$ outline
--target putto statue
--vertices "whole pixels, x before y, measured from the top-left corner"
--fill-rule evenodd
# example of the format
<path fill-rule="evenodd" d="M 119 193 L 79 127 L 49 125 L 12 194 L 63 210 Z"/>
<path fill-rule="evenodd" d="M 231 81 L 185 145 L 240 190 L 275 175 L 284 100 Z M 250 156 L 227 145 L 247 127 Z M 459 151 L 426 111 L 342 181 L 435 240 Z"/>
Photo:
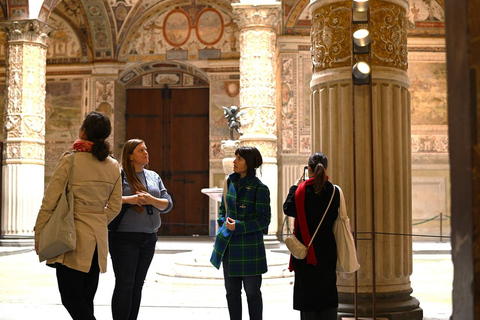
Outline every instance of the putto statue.
<path fill-rule="evenodd" d="M 234 128 L 240 135 L 244 135 L 241 129 L 240 117 L 245 113 L 243 111 L 239 112 L 239 110 L 238 106 L 233 105 L 228 108 L 224 106 L 223 106 L 225 118 L 227 119 L 228 125 L 230 132 L 230 140 L 234 140 L 233 137 L 233 132 Z"/>

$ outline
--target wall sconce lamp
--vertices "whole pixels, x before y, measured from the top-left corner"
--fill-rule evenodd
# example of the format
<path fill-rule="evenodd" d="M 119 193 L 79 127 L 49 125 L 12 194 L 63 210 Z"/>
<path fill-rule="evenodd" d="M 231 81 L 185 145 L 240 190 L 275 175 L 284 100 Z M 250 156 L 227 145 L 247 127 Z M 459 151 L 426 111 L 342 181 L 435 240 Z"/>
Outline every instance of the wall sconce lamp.
<path fill-rule="evenodd" d="M 369 52 L 371 39 L 369 31 L 366 29 L 360 29 L 353 33 L 353 50 L 354 54 L 365 54 Z"/>
<path fill-rule="evenodd" d="M 352 19 L 353 23 L 366 23 L 368 22 L 368 18 L 369 0 L 353 0 L 353 15 Z"/>
<path fill-rule="evenodd" d="M 352 73 L 353 77 L 353 81 L 355 85 L 366 85 L 370 83 L 370 71 L 371 71 L 370 67 L 367 63 L 363 61 L 359 61 L 353 66 Z"/>

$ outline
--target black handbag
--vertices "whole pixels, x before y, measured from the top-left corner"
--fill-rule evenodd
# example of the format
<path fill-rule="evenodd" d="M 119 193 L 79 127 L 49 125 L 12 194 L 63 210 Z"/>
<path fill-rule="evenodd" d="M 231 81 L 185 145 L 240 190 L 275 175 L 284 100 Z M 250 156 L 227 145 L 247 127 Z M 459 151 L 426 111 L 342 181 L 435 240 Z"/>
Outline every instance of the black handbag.
<path fill-rule="evenodd" d="M 117 230 L 126 211 L 130 205 L 128 204 L 122 204 L 122 207 L 120 212 L 108 225 L 108 230 L 111 231 L 115 231 Z M 123 183 L 127 181 L 126 180 L 125 174 L 123 169 L 121 170 L 122 182 L 122 186 L 123 188 Z"/>

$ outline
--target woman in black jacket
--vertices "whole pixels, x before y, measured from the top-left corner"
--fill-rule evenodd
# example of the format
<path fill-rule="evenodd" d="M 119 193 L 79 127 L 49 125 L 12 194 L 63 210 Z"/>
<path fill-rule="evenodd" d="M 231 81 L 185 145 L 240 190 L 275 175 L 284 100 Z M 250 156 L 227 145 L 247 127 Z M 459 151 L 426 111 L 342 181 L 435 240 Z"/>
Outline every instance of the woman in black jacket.
<path fill-rule="evenodd" d="M 295 218 L 295 235 L 301 242 L 307 246 L 325 213 L 325 217 L 316 235 L 305 259 L 299 260 L 291 256 L 290 270 L 295 272 L 293 308 L 300 311 L 301 320 L 337 320 L 338 294 L 336 284 L 336 268 L 337 252 L 333 229 L 334 222 L 337 218 L 340 201 L 340 192 L 329 180 L 326 174 L 328 159 L 323 153 L 313 153 L 308 160 L 308 171 L 310 179 L 304 180 L 304 175 L 291 188 L 283 206 L 284 214 Z M 332 199 L 329 209 L 325 212 L 328 206 L 330 199 Z"/>

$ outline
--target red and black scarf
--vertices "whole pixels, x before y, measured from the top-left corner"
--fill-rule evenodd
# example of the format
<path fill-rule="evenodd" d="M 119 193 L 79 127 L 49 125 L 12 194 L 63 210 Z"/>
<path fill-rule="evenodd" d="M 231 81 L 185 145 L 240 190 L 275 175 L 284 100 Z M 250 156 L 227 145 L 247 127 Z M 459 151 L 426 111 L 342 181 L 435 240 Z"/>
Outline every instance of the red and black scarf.
<path fill-rule="evenodd" d="M 308 228 L 305 211 L 305 202 L 306 186 L 314 184 L 314 178 L 310 178 L 299 185 L 295 193 L 295 202 L 297 214 L 294 224 L 294 234 L 296 234 L 296 230 L 300 228 L 302 236 L 303 243 L 306 247 L 310 243 L 311 237 Z M 307 264 L 317 265 L 317 262 L 315 252 L 312 243 L 307 252 Z M 289 266 L 289 270 L 294 271 L 293 258 L 291 255 Z"/>
<path fill-rule="evenodd" d="M 76 139 L 74 142 L 73 146 L 73 150 L 81 152 L 90 152 L 92 148 L 93 144 L 93 142 L 86 140 L 80 139 Z"/>

